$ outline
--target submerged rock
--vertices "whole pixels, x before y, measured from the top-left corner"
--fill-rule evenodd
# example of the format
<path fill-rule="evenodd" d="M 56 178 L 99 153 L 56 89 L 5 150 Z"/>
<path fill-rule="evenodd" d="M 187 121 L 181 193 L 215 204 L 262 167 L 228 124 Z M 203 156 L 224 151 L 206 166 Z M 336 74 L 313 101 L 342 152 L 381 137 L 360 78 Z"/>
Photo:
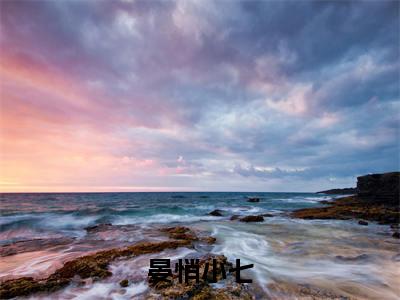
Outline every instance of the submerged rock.
<path fill-rule="evenodd" d="M 223 216 L 223 211 L 218 209 L 214 210 L 209 213 L 209 215 L 216 216 Z"/>
<path fill-rule="evenodd" d="M 127 279 L 123 279 L 125 280 L 120 281 L 119 285 L 122 287 L 128 287 L 129 285 L 129 281 Z"/>
<path fill-rule="evenodd" d="M 367 226 L 368 224 L 368 222 L 363 220 L 359 220 L 358 223 L 360 225 L 362 225 Z"/>
<path fill-rule="evenodd" d="M 230 218 L 230 220 L 236 220 L 240 218 L 240 215 L 232 215 Z"/>
<path fill-rule="evenodd" d="M 398 232 L 394 232 L 392 235 L 393 238 L 395 238 L 399 239 L 400 237 L 400 233 Z"/>
<path fill-rule="evenodd" d="M 264 220 L 263 216 L 259 215 L 252 215 L 244 217 L 238 220 L 241 222 L 260 222 L 264 221 Z"/>

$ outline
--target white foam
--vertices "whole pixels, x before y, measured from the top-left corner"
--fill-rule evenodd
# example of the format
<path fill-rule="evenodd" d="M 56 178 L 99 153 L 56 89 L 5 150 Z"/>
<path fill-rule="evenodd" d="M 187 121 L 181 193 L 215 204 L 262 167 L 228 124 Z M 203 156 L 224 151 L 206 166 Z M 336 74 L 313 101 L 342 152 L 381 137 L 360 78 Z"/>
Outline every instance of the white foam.
<path fill-rule="evenodd" d="M 66 214 L 68 215 L 53 215 L 46 218 L 43 218 L 40 222 L 41 225 L 48 228 L 60 229 L 77 228 L 83 228 L 91 224 L 99 218 L 99 216 L 78 216 L 70 214 Z"/>
<path fill-rule="evenodd" d="M 266 263 L 264 260 L 272 259 L 270 247 L 267 241 L 260 235 L 236 230 L 227 226 L 215 226 L 212 236 L 218 236 L 218 244 L 214 246 L 212 252 L 215 253 L 225 255 L 229 261 L 235 261 L 237 258 L 241 260 L 241 264 L 248 264 L 255 263 L 255 268 L 248 270 L 257 277 L 257 282 L 261 284 L 261 286 L 265 286 L 268 281 L 268 276 L 265 274 L 259 271 L 260 266 Z"/>
<path fill-rule="evenodd" d="M 235 214 L 243 214 L 258 213 L 265 210 L 261 209 L 263 208 L 252 206 L 238 206 L 234 207 L 221 207 L 221 210 L 226 211 L 228 211 Z"/>
<path fill-rule="evenodd" d="M 281 244 L 280 249 L 286 249 L 290 250 L 287 236 L 283 235 L 281 238 L 276 235 L 272 236 L 250 233 L 245 228 L 242 232 L 241 228 L 228 226 L 215 225 L 213 234 L 217 239 L 217 244 L 213 247 L 213 252 L 225 255 L 232 263 L 237 258 L 241 259 L 241 265 L 253 263 L 255 268 L 247 270 L 253 277 L 254 282 L 258 283 L 267 292 L 267 284 L 274 279 L 278 278 L 295 282 L 304 282 L 308 283 L 322 280 L 326 282 L 340 282 L 347 281 L 368 286 L 373 280 L 377 286 L 384 286 L 391 278 L 383 278 L 380 273 L 381 269 L 380 265 L 375 262 L 366 261 L 362 263 L 358 261 L 342 263 L 338 263 L 329 253 L 324 254 L 324 249 L 319 249 L 320 240 L 327 235 L 326 229 L 323 228 L 318 231 L 305 231 L 305 233 L 311 236 L 304 242 L 299 243 L 297 247 L 298 252 L 294 252 L 278 250 L 271 247 L 270 242 Z M 341 237 L 345 231 L 332 228 L 330 229 L 335 232 L 329 234 Z M 303 225 L 314 228 L 317 230 L 320 226 L 314 226 L 309 223 Z M 387 290 L 386 294 L 390 295 L 393 291 Z M 321 235 L 321 239 L 316 238 Z M 248 225 L 239 225 L 244 226 L 248 227 Z"/>
<path fill-rule="evenodd" d="M 82 288 L 68 288 L 61 294 L 57 295 L 57 299 L 69 299 L 84 300 L 107 299 L 120 300 L 127 299 L 131 299 L 145 292 L 148 288 L 147 284 L 144 281 L 136 283 L 132 283 L 126 288 L 121 288 L 117 282 L 100 282 L 88 285 Z M 54 299 L 54 297 L 46 297 L 43 299 Z"/>
<path fill-rule="evenodd" d="M 165 224 L 177 222 L 187 223 L 191 222 L 202 221 L 208 221 L 217 220 L 221 217 L 209 216 L 183 215 L 167 214 L 157 214 L 152 216 L 140 217 L 121 217 L 117 218 L 115 222 L 112 223 L 115 225 L 142 224 Z"/>

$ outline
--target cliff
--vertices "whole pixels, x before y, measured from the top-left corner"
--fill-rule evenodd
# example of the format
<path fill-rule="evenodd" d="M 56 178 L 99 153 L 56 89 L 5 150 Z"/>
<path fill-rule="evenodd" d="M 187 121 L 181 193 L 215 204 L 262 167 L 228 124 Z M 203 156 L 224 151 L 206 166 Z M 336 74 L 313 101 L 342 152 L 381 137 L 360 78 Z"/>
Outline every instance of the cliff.
<path fill-rule="evenodd" d="M 357 177 L 357 195 L 362 199 L 367 201 L 385 204 L 398 204 L 400 197 L 399 193 L 400 179 L 400 172 L 390 172 L 392 173 L 377 174 L 373 174 Z"/>

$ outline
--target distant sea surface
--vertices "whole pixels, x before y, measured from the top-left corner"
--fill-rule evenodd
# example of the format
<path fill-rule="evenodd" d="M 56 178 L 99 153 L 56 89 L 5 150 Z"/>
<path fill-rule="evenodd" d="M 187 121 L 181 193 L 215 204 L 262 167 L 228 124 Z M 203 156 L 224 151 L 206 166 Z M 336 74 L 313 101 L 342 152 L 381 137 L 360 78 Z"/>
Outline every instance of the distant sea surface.
<path fill-rule="evenodd" d="M 167 251 L 153 257 L 167 256 L 173 259 L 198 256 L 205 253 L 224 254 L 231 261 L 239 257 L 244 263 L 254 263 L 255 267 L 249 272 L 261 298 L 279 299 L 283 294 L 288 299 L 297 297 L 288 285 L 311 285 L 339 295 L 361 299 L 398 299 L 400 282 L 399 245 L 391 236 L 387 227 L 375 224 L 360 227 L 355 220 L 344 221 L 334 220 L 302 220 L 289 218 L 288 213 L 292 210 L 322 205 L 318 201 L 331 199 L 336 196 L 307 193 L 267 193 L 193 192 L 167 193 L 58 193 L 0 194 L 0 245 L 3 250 L 12 247 L 18 250 L 1 257 L 0 268 L 0 280 L 24 276 L 45 277 L 66 261 L 87 253 L 97 250 L 128 245 L 141 241 L 161 240 L 165 238 L 158 232 L 161 227 L 183 225 L 215 237 L 217 242 L 206 249 L 193 249 L 183 248 Z M 50 296 L 60 299 L 90 299 L 96 295 L 109 299 L 145 299 L 149 289 L 147 284 L 148 257 L 131 260 L 122 264 L 117 262 L 110 266 L 114 275 L 108 279 L 82 287 L 70 286 Z M 229 220 L 232 215 L 258 215 L 267 213 L 274 215 L 259 223 L 245 223 Z M 85 228 L 100 224 L 113 224 L 108 230 L 90 233 Z M 133 284 L 122 292 L 118 282 L 126 277 L 134 278 Z M 224 212 L 222 217 L 209 215 L 215 208 Z M 249 197 L 261 198 L 259 203 L 246 202 Z M 32 244 L 32 239 L 50 242 Z M 34 299 L 47 297 L 37 296 Z"/>

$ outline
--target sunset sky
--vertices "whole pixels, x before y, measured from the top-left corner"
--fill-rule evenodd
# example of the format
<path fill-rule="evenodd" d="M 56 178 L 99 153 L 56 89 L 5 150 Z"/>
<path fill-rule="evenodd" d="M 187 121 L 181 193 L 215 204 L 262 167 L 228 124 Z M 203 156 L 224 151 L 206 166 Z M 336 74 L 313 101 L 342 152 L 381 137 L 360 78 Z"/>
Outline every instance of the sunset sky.
<path fill-rule="evenodd" d="M 314 191 L 328 188 L 354 186 L 356 176 L 368 173 L 399 170 L 400 111 L 399 98 L 399 1 L 338 2 L 212 1 L 4 1 L 0 2 L 0 38 L 0 191 L 235 191 Z"/>

